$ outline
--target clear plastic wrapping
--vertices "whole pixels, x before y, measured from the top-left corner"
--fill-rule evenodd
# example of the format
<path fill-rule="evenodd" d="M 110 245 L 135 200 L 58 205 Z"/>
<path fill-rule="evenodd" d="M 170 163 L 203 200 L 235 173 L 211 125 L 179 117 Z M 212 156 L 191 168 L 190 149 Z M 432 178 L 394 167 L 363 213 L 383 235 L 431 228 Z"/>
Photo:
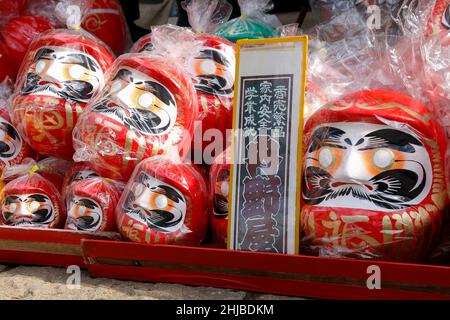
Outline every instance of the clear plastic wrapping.
<path fill-rule="evenodd" d="M 428 106 L 400 92 L 381 90 L 367 90 L 351 94 L 321 108 L 311 116 L 305 125 L 304 134 L 301 228 L 300 252 L 304 253 L 332 257 L 351 257 L 384 260 L 411 261 L 422 261 L 438 240 L 448 207 L 447 185 L 444 159 L 447 144 L 442 126 L 436 119 Z"/>
<path fill-rule="evenodd" d="M 91 177 L 73 182 L 68 188 L 65 198 L 65 202 L 67 210 L 67 218 L 64 229 L 96 232 L 103 231 L 113 231 L 116 229 L 115 224 L 115 211 L 120 195 L 120 189 L 116 187 L 115 183 L 111 180 L 99 177 Z"/>
<path fill-rule="evenodd" d="M 197 43 L 192 32 L 185 29 L 172 26 L 153 28 L 152 41 L 159 54 L 127 54 L 118 58 L 110 69 L 105 88 L 96 96 L 82 115 L 73 132 L 76 152 L 74 156 L 75 161 L 86 161 L 104 177 L 126 181 L 139 161 L 152 156 L 164 153 L 174 148 L 179 151 L 182 158 L 186 156 L 189 149 L 194 129 L 194 122 L 198 116 L 198 106 L 191 78 L 187 70 L 187 55 L 194 52 Z"/>
<path fill-rule="evenodd" d="M 204 239 L 208 224 L 208 191 L 206 183 L 203 177 L 193 165 L 181 162 L 179 159 L 162 156 L 143 160 L 135 169 L 117 205 L 116 216 L 118 229 L 124 238 L 136 242 L 156 244 L 199 245 Z"/>
<path fill-rule="evenodd" d="M 87 31 L 93 34 L 110 46 L 114 53 L 118 55 L 122 54 L 130 47 L 132 42 L 126 19 L 123 13 L 122 8 L 118 0 L 94 0 L 93 4 L 86 14 L 83 20 L 82 27 Z"/>
<path fill-rule="evenodd" d="M 227 148 L 226 150 L 215 158 L 209 170 L 209 187 L 211 208 L 210 221 L 210 226 L 212 233 L 212 239 L 213 243 L 225 248 L 227 245 L 228 215 L 229 202 L 228 204 L 230 188 L 230 175 L 231 159 L 230 148 Z"/>
<path fill-rule="evenodd" d="M 0 0 L 0 29 L 4 27 L 9 20 L 20 15 L 23 11 L 26 0 Z"/>
<path fill-rule="evenodd" d="M 89 163 L 77 162 L 72 165 L 70 169 L 66 172 L 63 183 L 62 188 L 62 193 L 63 197 L 65 197 L 69 186 L 74 183 L 88 178 L 99 177 L 98 173 L 92 169 Z"/>
<path fill-rule="evenodd" d="M 194 31 L 204 33 L 214 33 L 217 27 L 228 21 L 232 13 L 232 5 L 225 0 L 186 0 L 182 2 L 182 6 L 187 12 L 190 25 Z"/>
<path fill-rule="evenodd" d="M 35 171 L 39 168 L 31 162 L 26 165 L 19 166 L 12 169 L 18 174 L 21 169 L 28 169 L 17 177 L 6 184 L 0 194 L 0 201 L 1 211 L 0 224 L 10 226 L 26 228 L 61 228 L 64 224 L 66 215 L 65 210 L 61 201 L 61 195 L 58 189 L 48 180 Z"/>
<path fill-rule="evenodd" d="M 219 36 L 234 42 L 240 39 L 254 39 L 275 37 L 279 35 L 276 29 L 282 25 L 278 18 L 274 15 L 266 14 L 274 7 L 272 0 L 238 0 L 241 11 L 241 17 L 229 21 L 221 26 L 216 30 L 216 34 Z"/>
<path fill-rule="evenodd" d="M 15 124 L 24 138 L 34 150 L 45 155 L 71 159 L 73 154 L 72 137 L 72 131 L 80 113 L 91 99 L 104 85 L 104 74 L 113 60 L 113 55 L 101 41 L 84 31 L 79 31 L 58 29 L 44 32 L 36 39 L 32 43 L 21 67 L 16 85 L 12 107 L 13 112 L 12 117 Z"/>

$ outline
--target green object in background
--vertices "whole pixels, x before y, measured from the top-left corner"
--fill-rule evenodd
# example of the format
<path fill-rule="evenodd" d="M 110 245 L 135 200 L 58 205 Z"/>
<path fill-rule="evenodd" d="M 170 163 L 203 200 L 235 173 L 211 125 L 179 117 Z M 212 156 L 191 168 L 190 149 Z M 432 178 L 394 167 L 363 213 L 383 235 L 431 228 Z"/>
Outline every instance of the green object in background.
<path fill-rule="evenodd" d="M 216 34 L 221 37 L 233 42 L 237 42 L 237 40 L 244 39 L 256 39 L 276 37 L 279 36 L 278 32 L 273 28 L 263 23 L 247 17 L 240 17 L 227 22 L 216 31 Z"/>

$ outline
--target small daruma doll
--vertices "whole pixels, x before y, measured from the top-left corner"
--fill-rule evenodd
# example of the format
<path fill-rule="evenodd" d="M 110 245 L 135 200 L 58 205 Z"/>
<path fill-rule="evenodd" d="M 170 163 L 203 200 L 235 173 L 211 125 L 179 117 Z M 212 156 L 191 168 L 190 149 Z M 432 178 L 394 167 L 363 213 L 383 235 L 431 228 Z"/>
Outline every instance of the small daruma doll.
<path fill-rule="evenodd" d="M 324 256 L 369 258 L 403 261 L 420 261 L 432 247 L 439 236 L 447 204 L 447 191 L 443 161 L 446 148 L 446 143 L 441 126 L 429 112 L 426 106 L 401 93 L 388 91 L 361 91 L 320 109 L 310 117 L 305 126 L 304 137 L 304 163 L 302 189 L 301 225 L 302 229 L 301 252 Z"/>
<path fill-rule="evenodd" d="M 180 151 L 180 155 L 184 157 L 189 149 L 194 128 L 194 122 L 198 113 L 198 108 L 190 79 L 181 69 L 172 65 L 164 58 L 147 56 L 138 54 L 129 54 L 118 58 L 112 67 L 108 81 L 104 89 L 89 106 L 80 119 L 74 131 L 76 155 L 76 161 L 87 161 L 100 175 L 108 178 L 126 181 L 133 171 L 137 163 L 143 159 L 160 154 L 167 150 L 175 147 Z"/>
<path fill-rule="evenodd" d="M 98 177 L 93 177 L 74 182 L 68 189 L 66 197 L 67 218 L 65 226 L 66 229 L 85 231 L 113 231 L 115 228 L 115 209 L 120 196 L 119 191 L 115 186 L 111 180 Z"/>
<path fill-rule="evenodd" d="M 72 138 L 72 131 L 79 115 L 89 101 L 100 89 L 104 83 L 104 73 L 113 60 L 113 55 L 99 40 L 92 37 L 87 33 L 64 30 L 55 30 L 43 34 L 30 45 L 29 50 L 19 73 L 13 104 L 13 122 L 34 150 L 45 155 L 70 159 L 73 153 Z"/>
<path fill-rule="evenodd" d="M 215 158 L 210 168 L 209 175 L 210 189 L 212 208 L 212 214 L 210 217 L 210 223 L 214 243 L 224 246 L 226 246 L 227 242 L 228 214 L 229 201 L 228 203 L 230 188 L 230 149 L 228 148 L 221 154 Z"/>
<path fill-rule="evenodd" d="M 204 238 L 208 226 L 207 197 L 207 188 L 206 183 L 201 174 L 189 164 L 177 163 L 162 157 L 152 157 L 141 162 L 136 168 L 124 191 L 117 207 L 116 216 L 119 231 L 126 238 L 135 242 L 162 244 L 199 245 Z"/>
<path fill-rule="evenodd" d="M 64 226 L 65 214 L 61 201 L 61 196 L 59 192 L 51 182 L 37 173 L 31 173 L 15 179 L 7 183 L 0 195 L 1 215 L 0 223 L 9 226 L 39 228 L 58 228 Z"/>

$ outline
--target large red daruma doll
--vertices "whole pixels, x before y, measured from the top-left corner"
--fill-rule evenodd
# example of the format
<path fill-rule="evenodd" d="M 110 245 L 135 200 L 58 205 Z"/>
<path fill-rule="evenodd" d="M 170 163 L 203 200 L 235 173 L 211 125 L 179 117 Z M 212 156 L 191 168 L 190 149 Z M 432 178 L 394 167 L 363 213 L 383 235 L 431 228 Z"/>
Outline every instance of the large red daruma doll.
<path fill-rule="evenodd" d="M 70 185 L 65 198 L 67 211 L 67 219 L 64 229 L 86 231 L 114 231 L 115 227 L 115 209 L 120 196 L 119 190 L 115 186 L 111 180 L 99 177 L 93 177 L 82 180 L 79 180 Z"/>
<path fill-rule="evenodd" d="M 31 44 L 27 55 L 22 65 L 18 78 L 13 104 L 13 121 L 34 150 L 45 155 L 70 159 L 73 153 L 72 138 L 72 131 L 79 115 L 89 101 L 100 89 L 104 83 L 104 73 L 114 59 L 112 53 L 96 39 L 90 37 L 87 33 L 64 30 L 55 30 L 44 34 Z"/>
<path fill-rule="evenodd" d="M 40 175 L 36 173 L 31 173 L 13 180 L 6 184 L 0 195 L 1 217 L 0 224 L 26 228 L 30 227 L 35 228 L 58 228 L 64 226 L 65 214 L 61 201 L 61 196 L 59 192 L 51 182 Z"/>
<path fill-rule="evenodd" d="M 302 189 L 301 227 L 302 237 L 300 243 L 301 252 L 324 256 L 369 258 L 404 261 L 420 261 L 431 248 L 439 235 L 447 204 L 447 191 L 443 161 L 446 147 L 442 128 L 423 104 L 398 92 L 384 91 L 361 91 L 320 109 L 310 117 L 305 126 L 304 137 L 304 163 Z"/>
<path fill-rule="evenodd" d="M 110 47 L 117 55 L 121 54 L 126 50 L 130 40 L 127 23 L 118 0 L 95 0 L 91 8 L 87 13 L 83 21 L 82 26 L 84 29 L 93 34 L 110 46 Z"/>
<path fill-rule="evenodd" d="M 226 247 L 227 243 L 228 217 L 230 182 L 230 149 L 227 149 L 215 158 L 209 170 L 210 196 L 211 209 L 210 222 L 213 240 L 213 243 Z"/>
<path fill-rule="evenodd" d="M 116 61 L 110 73 L 110 77 L 107 84 L 102 92 L 90 105 L 79 121 L 74 131 L 74 137 L 78 154 L 88 154 L 87 160 L 94 170 L 98 172 L 101 176 L 126 181 L 139 161 L 152 156 L 160 154 L 174 147 L 178 149 L 182 158 L 186 155 L 189 149 L 194 128 L 194 121 L 197 117 L 198 109 L 189 77 L 181 70 L 163 58 L 135 54 L 123 56 Z"/>
<path fill-rule="evenodd" d="M 235 45 L 227 40 L 205 34 L 197 34 L 196 39 L 201 41 L 202 45 L 197 56 L 191 59 L 190 66 L 190 73 L 194 75 L 193 79 L 198 99 L 200 118 L 202 121 L 202 134 L 211 129 L 215 129 L 220 130 L 223 138 L 223 145 L 226 146 L 226 130 L 232 127 L 233 100 L 234 96 L 235 64 Z M 151 35 L 146 35 L 137 42 L 133 49 L 136 52 L 153 52 L 154 49 L 151 41 Z M 209 142 L 205 142 L 201 145 L 203 150 Z"/>
<path fill-rule="evenodd" d="M 201 174 L 190 164 L 176 163 L 162 157 L 153 157 L 143 161 L 137 166 L 122 195 L 117 207 L 116 216 L 119 232 L 127 239 L 136 242 L 160 244 L 199 245 L 205 236 L 208 223 L 207 199 L 208 195 L 206 183 Z"/>

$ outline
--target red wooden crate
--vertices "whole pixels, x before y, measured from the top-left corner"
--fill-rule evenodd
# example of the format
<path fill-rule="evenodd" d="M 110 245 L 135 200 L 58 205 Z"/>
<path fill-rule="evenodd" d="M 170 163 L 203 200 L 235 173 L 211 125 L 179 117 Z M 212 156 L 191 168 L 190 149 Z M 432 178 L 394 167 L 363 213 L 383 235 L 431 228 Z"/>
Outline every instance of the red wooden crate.
<path fill-rule="evenodd" d="M 113 239 L 117 240 L 121 237 L 116 233 L 102 233 L 80 232 L 66 230 L 52 229 L 37 229 L 19 228 L 4 226 L 0 226 L 0 263 L 8 263 L 34 265 L 59 266 L 77 265 L 84 268 L 84 262 L 81 244 L 81 239 Z"/>
<path fill-rule="evenodd" d="M 148 245 L 125 242 L 92 240 L 82 240 L 82 246 L 89 272 L 93 276 L 139 281 L 178 283 L 192 285 L 218 287 L 259 292 L 303 297 L 337 299 L 450 299 L 450 267 L 395 263 L 346 259 L 333 259 L 295 255 L 288 255 L 265 253 L 254 253 L 207 248 L 201 248 L 161 245 Z M 381 270 L 381 290 L 368 290 L 366 283 L 369 276 L 366 269 L 371 265 L 378 265 Z"/>

